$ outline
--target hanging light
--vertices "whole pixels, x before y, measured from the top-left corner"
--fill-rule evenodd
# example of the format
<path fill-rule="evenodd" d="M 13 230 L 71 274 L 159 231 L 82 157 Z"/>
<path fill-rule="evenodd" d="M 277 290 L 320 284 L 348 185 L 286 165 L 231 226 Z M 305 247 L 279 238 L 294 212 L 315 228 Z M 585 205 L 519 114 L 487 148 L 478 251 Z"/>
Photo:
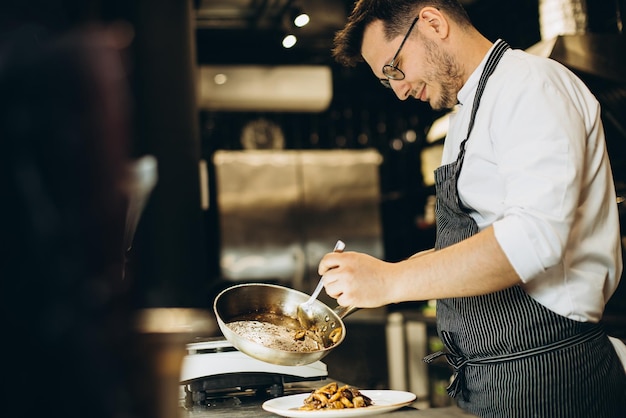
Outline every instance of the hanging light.
<path fill-rule="evenodd" d="M 292 6 L 289 11 L 288 15 L 291 20 L 291 23 L 296 27 L 300 28 L 306 25 L 310 22 L 310 16 L 305 12 L 304 12 L 302 8 L 298 6 Z"/>
<path fill-rule="evenodd" d="M 297 42 L 297 39 L 295 35 L 289 34 L 283 38 L 282 45 L 283 47 L 288 49 L 293 47 Z"/>
<path fill-rule="evenodd" d="M 287 14 L 283 15 L 283 22 L 287 27 L 287 32 L 291 31 L 295 28 L 300 28 L 306 25 L 310 22 L 310 18 L 308 14 L 304 13 L 300 7 L 291 7 Z M 294 47 L 298 41 L 297 37 L 293 34 L 287 34 L 282 41 L 282 46 L 287 49 Z"/>
<path fill-rule="evenodd" d="M 310 19 L 309 15 L 299 10 L 298 9 L 294 15 L 293 22 L 296 27 L 302 27 L 308 24 L 310 20 Z"/>

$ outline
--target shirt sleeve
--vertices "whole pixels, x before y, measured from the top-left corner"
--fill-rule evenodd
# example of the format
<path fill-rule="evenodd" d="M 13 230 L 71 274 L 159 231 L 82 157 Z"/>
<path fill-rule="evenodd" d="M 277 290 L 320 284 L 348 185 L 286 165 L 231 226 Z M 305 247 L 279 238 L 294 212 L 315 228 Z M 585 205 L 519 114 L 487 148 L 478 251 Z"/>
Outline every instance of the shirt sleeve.
<path fill-rule="evenodd" d="M 577 95 L 573 85 L 568 85 L 567 73 L 552 78 L 545 75 L 534 76 L 530 71 L 525 78 L 514 84 L 506 86 L 499 94 L 508 101 L 507 105 L 494 107 L 490 134 L 498 164 L 498 172 L 503 182 L 503 216 L 493 224 L 496 238 L 523 282 L 528 282 L 547 269 L 561 262 L 574 220 L 581 190 L 587 132 L 584 110 L 590 105 Z"/>

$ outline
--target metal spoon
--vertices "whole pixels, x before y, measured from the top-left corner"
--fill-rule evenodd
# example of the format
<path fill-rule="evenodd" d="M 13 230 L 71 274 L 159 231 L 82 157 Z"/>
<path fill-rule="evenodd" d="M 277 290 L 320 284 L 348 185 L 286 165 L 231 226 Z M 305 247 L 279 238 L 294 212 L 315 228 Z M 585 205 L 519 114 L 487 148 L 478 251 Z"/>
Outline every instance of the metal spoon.
<path fill-rule="evenodd" d="M 309 329 L 312 325 L 314 321 L 313 319 L 313 315 L 311 311 L 311 307 L 314 302 L 317 298 L 323 287 L 323 277 L 321 277 L 316 288 L 307 301 L 297 306 L 297 318 L 301 326 L 305 329 Z M 338 240 L 333 250 L 335 252 L 342 252 L 345 248 L 345 244 L 342 240 Z"/>

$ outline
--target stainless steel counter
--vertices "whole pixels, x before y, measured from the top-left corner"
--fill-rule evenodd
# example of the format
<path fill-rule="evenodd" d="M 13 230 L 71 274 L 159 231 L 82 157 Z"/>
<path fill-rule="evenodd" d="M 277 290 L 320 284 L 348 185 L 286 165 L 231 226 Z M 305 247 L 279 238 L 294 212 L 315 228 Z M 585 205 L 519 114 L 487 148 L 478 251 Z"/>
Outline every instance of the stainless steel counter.
<path fill-rule="evenodd" d="M 207 408 L 203 410 L 184 411 L 184 414 L 180 417 L 189 418 L 239 418 L 276 417 L 278 416 L 265 411 L 261 408 L 260 403 L 257 405 L 231 405 L 225 409 L 217 409 Z M 436 408 L 431 409 L 419 410 L 409 407 L 403 407 L 405 408 L 375 416 L 383 416 L 393 418 L 462 418 L 475 417 L 474 415 L 468 414 L 456 407 Z"/>
<path fill-rule="evenodd" d="M 277 417 L 277 415 L 268 412 L 262 409 L 262 404 L 271 397 L 268 395 L 257 396 L 253 394 L 242 394 L 240 395 L 214 399 L 209 401 L 207 406 L 194 406 L 186 408 L 182 408 L 179 418 L 246 418 L 269 417 Z M 381 414 L 375 416 L 383 416 L 393 418 L 436 418 L 440 417 L 455 418 L 467 418 L 476 416 L 467 413 L 456 407 L 436 408 L 418 410 L 410 405 L 397 410 Z M 285 385 L 285 395 L 291 395 L 299 393 L 307 393 L 311 391 L 313 387 L 320 387 L 332 380 L 308 383 L 307 382 Z"/>

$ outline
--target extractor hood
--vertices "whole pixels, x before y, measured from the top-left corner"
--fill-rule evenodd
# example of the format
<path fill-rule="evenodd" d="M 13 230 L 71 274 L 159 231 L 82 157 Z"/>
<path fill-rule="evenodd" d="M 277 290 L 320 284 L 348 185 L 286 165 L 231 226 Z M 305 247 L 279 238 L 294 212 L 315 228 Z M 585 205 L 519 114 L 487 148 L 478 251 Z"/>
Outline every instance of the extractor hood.
<path fill-rule="evenodd" d="M 527 52 L 537 55 L 551 58 L 563 64 L 574 71 L 584 73 L 621 84 L 626 85 L 626 39 L 622 34 L 588 33 L 583 34 L 560 35 L 548 40 L 543 40 L 527 49 Z"/>
<path fill-rule="evenodd" d="M 542 56 L 551 58 L 561 63 L 579 75 L 598 99 L 602 107 L 602 114 L 609 152 L 618 189 L 626 189 L 626 40 L 623 34 L 605 33 L 587 33 L 582 34 L 560 35 L 548 40 L 544 40 L 528 48 L 527 52 Z"/>
<path fill-rule="evenodd" d="M 277 66 L 245 65 L 203 65 L 199 67 L 198 78 L 198 106 L 202 109 L 219 111 L 321 112 L 328 108 L 333 96 L 332 73 L 330 67 L 321 65 Z"/>

